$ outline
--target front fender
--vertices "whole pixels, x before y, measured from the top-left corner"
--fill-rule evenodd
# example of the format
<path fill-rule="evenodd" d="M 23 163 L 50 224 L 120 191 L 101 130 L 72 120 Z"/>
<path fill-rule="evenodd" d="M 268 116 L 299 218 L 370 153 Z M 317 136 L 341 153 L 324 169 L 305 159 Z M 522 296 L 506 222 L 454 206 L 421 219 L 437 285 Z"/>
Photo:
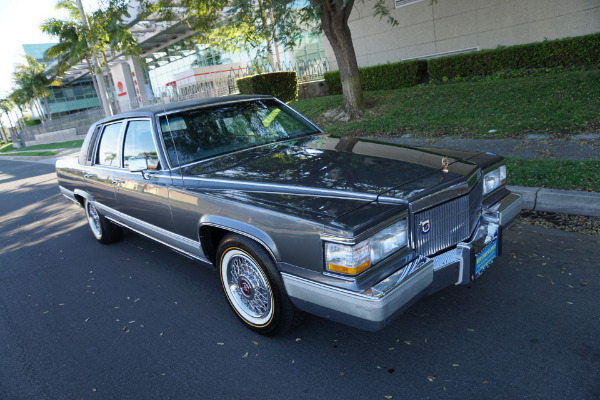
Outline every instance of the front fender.
<path fill-rule="evenodd" d="M 251 238 L 259 243 L 268 251 L 275 261 L 280 261 L 280 255 L 277 246 L 273 240 L 268 234 L 252 225 L 225 217 L 213 215 L 204 215 L 200 220 L 198 226 L 198 232 L 200 232 L 202 226 L 210 226 L 233 232 Z"/>

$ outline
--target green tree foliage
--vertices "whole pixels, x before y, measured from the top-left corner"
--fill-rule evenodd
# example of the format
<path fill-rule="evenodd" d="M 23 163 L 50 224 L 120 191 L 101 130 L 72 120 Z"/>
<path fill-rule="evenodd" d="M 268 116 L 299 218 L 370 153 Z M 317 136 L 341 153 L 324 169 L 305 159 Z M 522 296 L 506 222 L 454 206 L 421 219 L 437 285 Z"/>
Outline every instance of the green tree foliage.
<path fill-rule="evenodd" d="M 12 120 L 10 116 L 10 112 L 12 111 L 14 107 L 14 103 L 9 99 L 3 99 L 1 100 L 0 101 L 0 109 L 7 117 L 11 126 L 13 126 Z"/>
<path fill-rule="evenodd" d="M 108 0 L 103 7 L 86 16 L 86 22 L 82 21 L 78 6 L 74 0 L 60 0 L 55 8 L 66 10 L 69 16 L 67 20 L 52 18 L 45 20 L 41 27 L 42 31 L 58 38 L 58 43 L 46 51 L 45 56 L 47 60 L 54 59 L 58 62 L 53 72 L 56 76 L 62 76 L 69 69 L 83 60 L 87 63 L 90 74 L 94 80 L 94 85 L 99 98 L 104 102 L 108 101 L 106 96 L 100 90 L 101 86 L 94 76 L 99 73 L 103 66 L 109 75 L 107 48 L 112 56 L 119 53 L 126 55 L 140 55 L 139 45 L 123 21 L 126 18 L 130 16 L 128 12 L 128 2 L 124 0 Z M 95 60 L 95 55 L 101 60 L 101 66 L 94 66 Z M 105 106 L 105 110 L 111 110 Z"/>
<path fill-rule="evenodd" d="M 51 96 L 50 86 L 57 86 L 61 83 L 53 77 L 47 72 L 45 63 L 39 63 L 36 59 L 29 55 L 25 55 L 25 62 L 16 66 L 13 75 L 13 82 L 19 97 L 22 101 L 34 102 L 38 99 L 43 99 L 48 118 L 51 119 L 51 116 L 48 103 L 48 96 Z M 42 117 L 44 114 L 40 108 L 38 111 Z"/>
<path fill-rule="evenodd" d="M 227 51 L 234 51 L 254 49 L 266 43 L 267 52 L 272 56 L 273 49 L 271 43 L 277 42 L 285 48 L 292 48 L 299 43 L 301 34 L 312 27 L 316 31 L 322 29 L 332 46 L 339 68 L 344 98 L 341 112 L 345 119 L 358 118 L 362 115 L 364 103 L 357 61 L 347 20 L 356 0 L 316 0 L 302 1 L 280 0 L 258 0 L 250 2 L 246 0 L 180 0 L 175 3 L 171 0 L 143 0 L 140 5 L 146 15 L 152 15 L 164 21 L 183 21 L 198 32 L 198 41 L 203 44 Z M 391 16 L 385 0 L 372 0 L 374 16 L 387 19 L 391 24 L 398 24 Z"/>

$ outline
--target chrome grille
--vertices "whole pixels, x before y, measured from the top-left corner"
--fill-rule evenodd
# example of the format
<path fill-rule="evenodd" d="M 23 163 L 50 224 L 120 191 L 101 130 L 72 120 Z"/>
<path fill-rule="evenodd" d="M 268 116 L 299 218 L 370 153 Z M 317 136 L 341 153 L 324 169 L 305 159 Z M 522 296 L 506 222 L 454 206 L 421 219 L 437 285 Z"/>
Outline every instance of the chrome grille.
<path fill-rule="evenodd" d="M 483 194 L 481 182 L 480 181 L 469 194 L 463 196 L 445 203 L 415 214 L 413 221 L 413 237 L 417 252 L 425 256 L 429 256 L 456 244 L 470 237 L 478 222 Z M 430 229 L 428 233 L 423 233 L 421 223 L 429 219 Z"/>

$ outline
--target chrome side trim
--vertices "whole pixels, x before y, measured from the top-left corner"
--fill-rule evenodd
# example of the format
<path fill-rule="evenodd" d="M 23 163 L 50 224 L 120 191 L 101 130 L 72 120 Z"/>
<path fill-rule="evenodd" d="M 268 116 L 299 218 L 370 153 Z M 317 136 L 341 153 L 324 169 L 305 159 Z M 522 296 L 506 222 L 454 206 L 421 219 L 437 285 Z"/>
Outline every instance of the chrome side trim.
<path fill-rule="evenodd" d="M 356 244 L 356 239 L 353 237 L 343 237 L 329 234 L 325 233 L 321 233 L 320 235 L 320 239 L 324 241 L 341 244 L 346 245 L 352 245 Z"/>
<path fill-rule="evenodd" d="M 94 201 L 93 204 L 107 219 L 117 224 L 125 227 L 162 244 L 186 255 L 190 257 L 206 263 L 212 263 L 202 255 L 200 243 L 151 224 L 132 217 Z"/>
<path fill-rule="evenodd" d="M 67 189 L 60 185 L 59 184 L 59 189 L 62 195 L 69 200 L 79 205 L 81 205 L 76 199 L 73 191 L 71 191 Z"/>
<path fill-rule="evenodd" d="M 318 196 L 322 197 L 346 199 L 359 200 L 372 202 L 375 201 L 384 201 L 389 204 L 408 204 L 408 201 L 404 199 L 381 196 L 377 194 L 353 192 L 336 189 L 326 189 L 292 185 L 278 184 L 267 184 L 256 182 L 228 180 L 209 178 L 190 177 L 186 176 L 184 179 L 184 183 L 189 181 L 194 182 L 200 182 L 202 190 L 217 191 L 228 191 L 237 190 L 249 192 L 268 193 L 291 195 Z"/>
<path fill-rule="evenodd" d="M 221 229 L 247 237 L 255 241 L 261 245 L 269 253 L 273 260 L 277 261 L 279 259 L 275 255 L 270 247 L 264 241 L 257 237 L 247 232 L 229 226 L 211 222 L 202 222 L 201 225 L 204 226 L 209 226 Z"/>

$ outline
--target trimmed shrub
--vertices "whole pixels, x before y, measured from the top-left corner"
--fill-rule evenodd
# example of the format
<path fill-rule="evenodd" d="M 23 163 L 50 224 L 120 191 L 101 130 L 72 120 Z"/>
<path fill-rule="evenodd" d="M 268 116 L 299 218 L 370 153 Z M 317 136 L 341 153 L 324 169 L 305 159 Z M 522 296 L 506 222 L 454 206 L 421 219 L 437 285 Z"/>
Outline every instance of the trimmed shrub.
<path fill-rule="evenodd" d="M 340 75 L 339 71 L 330 71 L 324 73 L 323 77 L 326 85 L 327 85 L 328 93 L 331 95 L 338 94 L 342 94 L 342 87 L 341 82 Z M 360 67 L 359 70 L 360 72 Z"/>
<path fill-rule="evenodd" d="M 424 60 L 412 60 L 398 63 L 391 63 L 359 68 L 359 73 L 361 80 L 361 85 L 364 91 L 398 89 L 417 85 L 423 81 L 427 71 L 427 62 Z M 324 78 L 330 94 L 342 94 L 342 88 L 339 71 L 333 71 L 324 73 Z"/>
<path fill-rule="evenodd" d="M 272 95 L 285 102 L 288 102 L 297 99 L 298 93 L 298 81 L 296 71 L 283 71 L 278 72 L 267 73 L 240 78 L 236 81 L 240 94 L 261 94 Z"/>
<path fill-rule="evenodd" d="M 600 64 L 600 33 L 585 36 L 533 43 L 477 52 L 434 59 L 429 60 L 428 69 L 430 80 L 434 82 L 439 82 L 459 77 L 464 78 L 479 76 L 488 76 L 502 71 L 544 68 L 552 68 L 566 66 L 583 66 Z"/>
<path fill-rule="evenodd" d="M 26 119 L 25 121 L 25 125 L 28 127 L 29 127 L 41 124 L 41 121 L 39 119 L 35 119 L 31 120 Z"/>

